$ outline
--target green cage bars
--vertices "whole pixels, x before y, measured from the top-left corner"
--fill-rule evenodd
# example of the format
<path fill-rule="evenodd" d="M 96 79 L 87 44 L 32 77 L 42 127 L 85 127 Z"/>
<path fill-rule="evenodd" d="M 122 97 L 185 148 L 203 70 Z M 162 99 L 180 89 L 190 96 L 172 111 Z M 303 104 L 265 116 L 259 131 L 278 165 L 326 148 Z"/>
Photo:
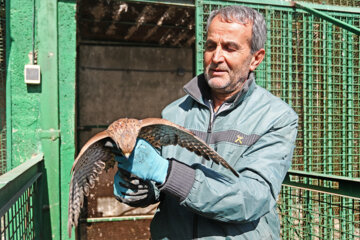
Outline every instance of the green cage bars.
<path fill-rule="evenodd" d="M 1 239 L 17 239 L 26 239 L 30 240 L 32 239 L 36 239 L 34 219 L 34 199 L 33 197 L 35 185 L 31 185 L 16 199 L 16 201 L 12 202 L 12 206 L 3 213 L 0 212 L 1 216 L 0 229 L 0 235 Z"/>
<path fill-rule="evenodd" d="M 6 27 L 5 6 L 5 0 L 0 0 L 0 175 L 6 172 L 7 168 L 6 159 L 6 56 L 5 52 L 6 48 L 5 43 L 6 43 L 5 38 Z"/>
<path fill-rule="evenodd" d="M 266 57 L 256 73 L 257 83 L 283 99 L 299 114 L 299 129 L 293 161 L 291 169 L 354 178 L 358 178 L 360 174 L 360 55 L 360 37 L 317 16 L 312 15 L 300 9 L 292 7 L 289 2 L 273 1 L 264 1 L 257 3 L 246 1 L 209 1 L 197 0 L 196 5 L 196 22 L 197 74 L 203 71 L 202 55 L 206 30 L 206 21 L 210 12 L 215 9 L 227 5 L 239 4 L 255 8 L 263 14 L 266 19 L 268 30 L 266 48 Z M 281 221 L 281 235 L 283 239 L 360 239 L 360 201 L 345 197 L 286 186 L 283 186 L 278 202 Z M 325 13 L 355 27 L 360 28 L 360 8 L 339 7 L 349 12 L 337 11 L 326 11 Z M 360 7 L 360 1 L 330 1 L 325 4 L 331 4 Z M 320 181 L 311 183 L 321 185 L 334 184 L 323 180 L 305 180 L 303 181 Z"/>

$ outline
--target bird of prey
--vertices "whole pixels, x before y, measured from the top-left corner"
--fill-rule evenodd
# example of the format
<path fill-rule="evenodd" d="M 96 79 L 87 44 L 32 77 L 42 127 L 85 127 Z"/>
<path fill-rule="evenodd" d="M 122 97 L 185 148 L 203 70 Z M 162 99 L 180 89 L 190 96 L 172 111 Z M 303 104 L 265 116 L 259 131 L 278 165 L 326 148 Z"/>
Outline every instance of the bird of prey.
<path fill-rule="evenodd" d="M 121 150 L 125 157 L 129 157 L 135 146 L 137 138 L 141 138 L 147 141 L 156 148 L 169 145 L 178 145 L 206 159 L 222 165 L 230 170 L 234 175 L 239 176 L 237 172 L 218 154 L 203 141 L 188 130 L 167 120 L 158 118 L 149 118 L 141 120 L 133 119 L 123 118 L 114 122 L 105 130 L 95 135 L 86 142 L 75 160 L 71 170 L 72 174 L 70 185 L 68 209 L 68 230 L 70 238 L 72 226 L 77 226 L 81 207 L 83 206 L 84 196 L 88 196 L 90 188 L 94 187 L 99 175 L 104 170 L 114 167 L 115 163 L 114 159 L 115 155 L 105 144 L 109 140 L 115 142 L 116 146 Z"/>

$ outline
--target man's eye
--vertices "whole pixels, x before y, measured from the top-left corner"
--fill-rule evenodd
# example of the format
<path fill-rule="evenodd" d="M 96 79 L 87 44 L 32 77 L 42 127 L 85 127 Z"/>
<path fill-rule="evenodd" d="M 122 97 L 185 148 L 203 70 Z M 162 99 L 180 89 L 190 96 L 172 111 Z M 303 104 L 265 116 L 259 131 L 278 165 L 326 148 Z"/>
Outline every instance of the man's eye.
<path fill-rule="evenodd" d="M 216 47 L 215 45 L 206 45 L 206 48 L 204 48 L 208 51 L 214 50 Z"/>
<path fill-rule="evenodd" d="M 236 50 L 234 47 L 230 46 L 225 46 L 225 48 L 224 49 L 229 52 L 237 51 Z"/>

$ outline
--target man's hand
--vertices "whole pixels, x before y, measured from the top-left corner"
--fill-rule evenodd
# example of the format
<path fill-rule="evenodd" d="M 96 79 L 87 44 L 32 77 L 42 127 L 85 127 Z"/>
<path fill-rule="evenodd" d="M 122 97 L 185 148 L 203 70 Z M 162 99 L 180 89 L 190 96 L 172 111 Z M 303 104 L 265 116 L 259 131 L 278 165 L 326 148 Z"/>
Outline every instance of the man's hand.
<path fill-rule="evenodd" d="M 132 153 L 128 159 L 124 157 L 117 157 L 115 158 L 118 163 L 118 167 L 131 173 L 135 175 L 144 180 L 148 180 L 153 181 L 160 184 L 164 183 L 166 179 L 169 166 L 169 161 L 160 156 L 160 154 L 146 141 L 142 139 L 138 139 L 135 147 Z"/>
<path fill-rule="evenodd" d="M 155 201 L 155 196 L 153 191 L 153 187 L 150 181 L 146 181 L 142 180 L 120 168 L 119 168 L 117 172 L 114 177 L 114 194 L 117 200 L 133 207 L 142 207 L 149 204 L 153 201 Z"/>

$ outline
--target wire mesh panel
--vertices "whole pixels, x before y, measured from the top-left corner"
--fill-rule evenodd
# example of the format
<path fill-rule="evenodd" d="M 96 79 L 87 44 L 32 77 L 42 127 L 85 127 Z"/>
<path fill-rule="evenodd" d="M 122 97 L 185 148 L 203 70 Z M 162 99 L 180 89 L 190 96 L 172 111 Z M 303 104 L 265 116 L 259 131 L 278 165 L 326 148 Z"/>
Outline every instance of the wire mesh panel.
<path fill-rule="evenodd" d="M 284 186 L 281 191 L 279 210 L 281 221 L 282 239 L 360 239 L 360 206 L 359 201 L 328 194 L 312 192 L 307 190 L 288 187 Z"/>
<path fill-rule="evenodd" d="M 6 56 L 5 52 L 6 48 L 5 43 L 5 25 L 6 27 L 5 20 L 6 22 L 5 15 L 5 0 L 0 0 L 0 175 L 6 172 L 6 118 L 6 62 Z"/>
<path fill-rule="evenodd" d="M 287 102 L 299 114 L 299 127 L 292 167 L 293 170 L 297 170 L 348 177 L 358 178 L 360 174 L 360 118 L 360 37 L 344 29 L 299 9 L 278 5 L 274 6 L 262 4 L 213 1 L 198 0 L 196 3 L 197 73 L 202 72 L 203 60 L 203 52 L 206 34 L 206 21 L 211 11 L 225 5 L 242 4 L 256 9 L 263 14 L 266 20 L 267 28 L 266 56 L 263 62 L 256 71 L 256 80 L 258 84 L 264 87 Z M 359 201 L 327 194 L 313 192 L 308 190 L 283 187 L 279 200 L 279 207 L 281 211 L 282 235 L 284 239 L 360 239 L 359 224 Z M 358 13 L 326 12 L 328 14 L 351 25 L 360 27 L 360 8 L 354 8 L 353 12 L 359 9 Z M 346 6 L 359 6 L 359 1 L 348 1 Z M 308 179 L 306 183 L 319 184 Z M 322 185 L 331 184 L 323 180 Z"/>
<path fill-rule="evenodd" d="M 49 223 L 50 219 L 44 210 L 43 206 L 48 206 L 48 202 L 43 197 L 43 193 L 48 193 L 43 191 L 44 187 L 42 177 L 44 166 L 44 161 L 43 154 L 39 154 L 26 161 L 15 168 L 0 176 L 0 240 L 20 240 L 45 239 L 50 239 L 44 236 L 50 227 Z"/>
<path fill-rule="evenodd" d="M 268 55 L 258 72 L 258 83 L 289 103 L 299 115 L 299 131 L 296 152 L 293 161 L 292 169 L 359 178 L 359 115 L 360 111 L 359 98 L 360 73 L 359 56 L 359 37 L 314 16 L 308 14 L 277 10 L 266 10 L 266 17 L 268 21 L 270 38 L 267 43 L 266 49 Z M 351 24 L 359 26 L 360 15 L 349 17 L 339 16 L 338 18 Z"/>
<path fill-rule="evenodd" d="M 302 0 L 302 2 L 305 2 L 316 3 L 330 5 L 345 6 L 356 7 L 360 7 L 360 1 L 358 0 Z"/>
<path fill-rule="evenodd" d="M 33 201 L 34 185 L 32 185 L 14 202 L 7 212 L 0 216 L 0 240 L 11 240 L 24 239 L 28 240 L 35 239 L 34 213 L 34 203 Z"/>

